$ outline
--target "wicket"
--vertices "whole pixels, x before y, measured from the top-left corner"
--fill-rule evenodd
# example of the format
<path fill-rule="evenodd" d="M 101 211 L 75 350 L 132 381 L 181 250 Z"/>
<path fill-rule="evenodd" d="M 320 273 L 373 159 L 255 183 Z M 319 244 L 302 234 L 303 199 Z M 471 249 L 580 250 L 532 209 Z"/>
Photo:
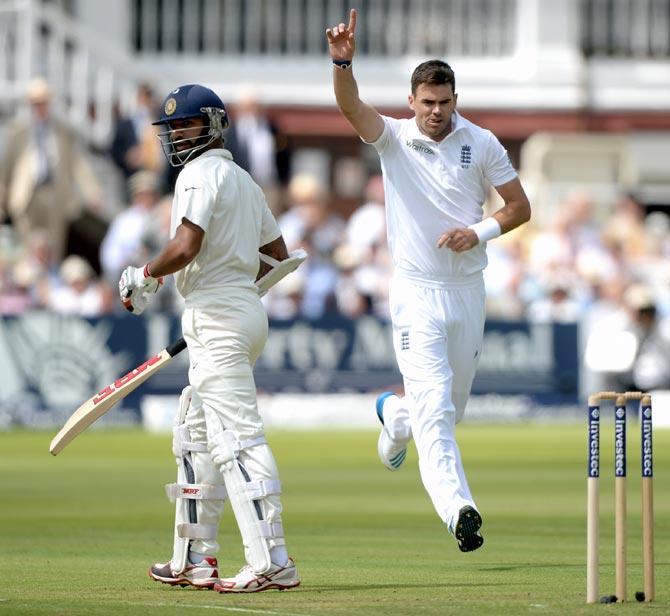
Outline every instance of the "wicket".
<path fill-rule="evenodd" d="M 626 483 L 627 463 L 626 434 L 626 405 L 628 400 L 638 400 L 640 407 L 641 445 L 642 538 L 644 593 L 636 593 L 637 600 L 649 602 L 654 600 L 653 510 L 653 462 L 652 439 L 652 403 L 650 394 L 639 392 L 601 392 L 588 397 L 588 426 L 587 507 L 587 603 L 598 602 L 599 584 L 599 487 L 600 465 L 600 400 L 615 400 L 615 456 L 614 460 L 615 482 L 615 557 L 616 601 L 625 602 L 627 597 L 627 573 L 626 538 L 627 515 Z M 604 598 L 614 601 L 614 597 L 609 596 Z"/>

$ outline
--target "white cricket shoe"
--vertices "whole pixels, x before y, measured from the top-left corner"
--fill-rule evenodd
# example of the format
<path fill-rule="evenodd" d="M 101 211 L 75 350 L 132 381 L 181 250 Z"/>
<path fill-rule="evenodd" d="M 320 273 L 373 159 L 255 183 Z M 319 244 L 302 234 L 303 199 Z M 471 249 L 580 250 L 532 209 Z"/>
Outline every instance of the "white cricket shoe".
<path fill-rule="evenodd" d="M 376 409 L 377 415 L 382 425 L 382 427 L 378 441 L 378 454 L 381 461 L 390 471 L 398 471 L 405 459 L 407 452 L 407 447 L 406 443 L 397 442 L 388 435 L 384 426 L 384 421 L 383 410 L 385 401 L 391 396 L 396 395 L 392 392 L 388 391 L 378 395 L 376 402 Z"/>
<path fill-rule="evenodd" d="M 262 574 L 255 574 L 249 565 L 242 568 L 235 577 L 229 578 L 223 578 L 217 581 L 213 588 L 220 593 L 237 593 L 258 592 L 270 589 L 284 590 L 296 587 L 300 584 L 300 579 L 294 561 L 289 557 L 287 564 L 283 566 L 272 564 L 270 570 Z"/>
<path fill-rule="evenodd" d="M 200 563 L 194 564 L 189 563 L 185 570 L 178 574 L 173 573 L 170 562 L 164 563 L 156 563 L 150 567 L 148 573 L 151 578 L 159 582 L 171 585 L 187 586 L 189 585 L 200 588 L 212 588 L 219 578 L 217 560 L 211 557 L 205 557 Z"/>

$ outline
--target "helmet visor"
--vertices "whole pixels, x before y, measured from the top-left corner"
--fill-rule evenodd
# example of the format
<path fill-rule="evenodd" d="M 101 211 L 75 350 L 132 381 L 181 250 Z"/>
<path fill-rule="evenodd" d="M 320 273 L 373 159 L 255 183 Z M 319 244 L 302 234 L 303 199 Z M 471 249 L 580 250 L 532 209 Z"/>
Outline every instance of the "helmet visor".
<path fill-rule="evenodd" d="M 174 167 L 179 167 L 185 165 L 195 154 L 208 146 L 216 139 L 216 135 L 211 134 L 210 125 L 179 128 L 170 128 L 168 123 L 168 130 L 158 133 L 158 137 L 160 141 L 163 151 L 170 165 Z"/>

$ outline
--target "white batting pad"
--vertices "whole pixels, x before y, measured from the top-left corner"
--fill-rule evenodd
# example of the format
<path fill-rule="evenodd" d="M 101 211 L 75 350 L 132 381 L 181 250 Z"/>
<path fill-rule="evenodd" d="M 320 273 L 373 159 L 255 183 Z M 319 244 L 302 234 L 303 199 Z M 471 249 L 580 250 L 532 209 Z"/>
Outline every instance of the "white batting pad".
<path fill-rule="evenodd" d="M 239 459 L 240 451 L 253 448 L 259 445 L 267 446 L 264 436 L 240 442 L 232 431 L 220 429 L 210 436 L 212 443 L 212 458 L 223 474 L 230 502 L 233 509 L 244 545 L 246 556 L 249 564 L 256 574 L 266 573 L 271 566 L 269 539 L 283 536 L 283 529 L 280 523 L 270 523 L 262 518 L 262 510 L 259 499 L 264 498 L 269 494 L 277 494 L 280 490 L 279 480 L 264 480 L 252 481 Z"/>
<path fill-rule="evenodd" d="M 205 443 L 192 442 L 188 428 L 184 423 L 191 404 L 191 387 L 187 386 L 182 392 L 173 430 L 173 450 L 177 463 L 177 482 L 165 485 L 167 497 L 175 504 L 175 522 L 173 552 L 171 567 L 175 574 L 182 572 L 187 566 L 190 543 L 194 540 L 216 541 L 218 533 L 218 524 L 205 524 L 200 519 L 204 506 L 211 508 L 216 506 L 217 500 L 221 508 L 227 495 L 224 485 L 214 485 L 206 481 L 214 482 L 220 476 L 211 459 Z M 207 505 L 204 501 L 208 501 L 212 504 Z"/>

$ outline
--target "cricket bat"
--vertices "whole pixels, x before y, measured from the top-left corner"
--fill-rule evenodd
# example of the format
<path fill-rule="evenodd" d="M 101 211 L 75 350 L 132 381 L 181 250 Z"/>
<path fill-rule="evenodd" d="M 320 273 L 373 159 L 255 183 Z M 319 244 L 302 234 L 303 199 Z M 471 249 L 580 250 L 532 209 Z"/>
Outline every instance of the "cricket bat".
<path fill-rule="evenodd" d="M 51 441 L 49 450 L 52 455 L 57 455 L 75 438 L 109 410 L 118 402 L 127 396 L 146 380 L 155 374 L 171 361 L 173 357 L 186 348 L 186 341 L 181 338 L 97 393 L 79 407 L 70 417 L 59 432 Z"/>

